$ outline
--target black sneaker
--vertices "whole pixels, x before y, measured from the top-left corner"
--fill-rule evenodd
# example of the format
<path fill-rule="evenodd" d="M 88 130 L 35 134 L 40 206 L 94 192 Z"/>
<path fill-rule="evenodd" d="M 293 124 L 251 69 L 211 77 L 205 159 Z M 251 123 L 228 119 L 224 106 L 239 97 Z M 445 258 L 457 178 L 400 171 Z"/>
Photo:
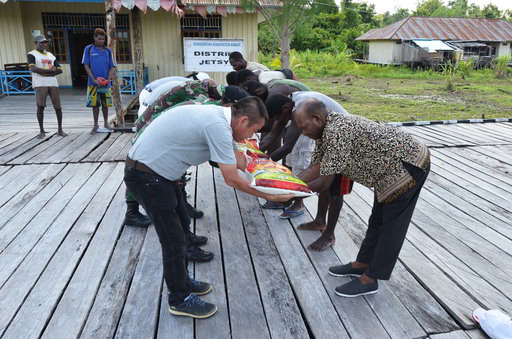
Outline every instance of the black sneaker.
<path fill-rule="evenodd" d="M 213 253 L 205 251 L 194 245 L 190 245 L 187 251 L 187 257 L 189 261 L 200 262 L 207 262 L 213 259 L 214 255 Z"/>
<path fill-rule="evenodd" d="M 194 295 L 200 296 L 205 295 L 212 291 L 212 285 L 208 283 L 198 281 L 192 278 L 189 278 L 189 282 L 191 286 L 191 293 L 196 294 Z M 170 292 L 167 288 L 167 292 L 170 296 Z"/>
<path fill-rule="evenodd" d="M 189 233 L 189 239 L 188 237 L 189 242 L 191 245 L 200 246 L 205 245 L 208 240 L 209 239 L 205 236 L 200 236 L 196 235 L 193 233 Z"/>
<path fill-rule="evenodd" d="M 192 288 L 191 287 L 191 292 L 196 295 L 199 296 L 205 295 L 212 291 L 212 285 L 208 283 L 204 282 L 201 282 L 191 278 L 189 281 L 190 281 Z"/>
<path fill-rule="evenodd" d="M 169 312 L 174 315 L 185 316 L 201 319 L 210 317 L 217 312 L 217 308 L 214 304 L 208 303 L 200 299 L 194 294 L 190 294 L 184 301 L 183 303 L 178 305 L 169 307 Z"/>
<path fill-rule="evenodd" d="M 355 279 L 345 284 L 337 287 L 336 286 L 335 292 L 338 296 L 347 297 L 354 297 L 374 294 L 378 292 L 378 282 L 376 279 L 374 282 L 364 285 L 360 283 L 359 279 Z"/>
<path fill-rule="evenodd" d="M 195 219 L 201 218 L 204 216 L 204 212 L 200 211 L 201 210 L 196 209 L 191 205 L 187 202 L 185 204 L 188 215 L 192 218 L 197 218 Z"/>
<path fill-rule="evenodd" d="M 368 268 L 352 268 L 352 263 L 347 263 L 349 264 L 333 266 L 329 268 L 329 274 L 333 276 L 339 277 L 343 277 L 348 276 L 358 277 L 365 273 L 365 272 Z"/>

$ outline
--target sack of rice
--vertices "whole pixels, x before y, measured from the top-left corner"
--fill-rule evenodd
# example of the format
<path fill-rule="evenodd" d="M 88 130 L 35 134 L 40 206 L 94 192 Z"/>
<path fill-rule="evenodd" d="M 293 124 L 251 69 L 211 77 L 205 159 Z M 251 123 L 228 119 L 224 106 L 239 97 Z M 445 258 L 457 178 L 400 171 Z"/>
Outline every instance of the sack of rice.
<path fill-rule="evenodd" d="M 286 173 L 272 172 L 262 172 L 254 176 L 254 183 L 252 187 L 265 193 L 274 194 L 293 193 L 297 196 L 308 196 L 312 194 L 312 192 L 309 188 L 306 183 L 290 174 Z"/>
<path fill-rule="evenodd" d="M 262 172 L 281 173 L 292 174 L 291 170 L 284 166 L 280 164 L 269 159 L 260 158 L 255 160 L 251 162 L 247 165 L 247 171 L 254 175 L 256 175 Z"/>

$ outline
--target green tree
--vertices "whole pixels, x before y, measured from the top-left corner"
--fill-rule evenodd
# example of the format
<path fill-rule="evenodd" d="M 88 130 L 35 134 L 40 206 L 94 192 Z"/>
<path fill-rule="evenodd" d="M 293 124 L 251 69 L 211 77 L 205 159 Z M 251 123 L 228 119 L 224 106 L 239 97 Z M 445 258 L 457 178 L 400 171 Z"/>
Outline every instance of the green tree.
<path fill-rule="evenodd" d="M 314 16 L 318 14 L 323 13 L 333 14 L 338 12 L 339 8 L 336 3 L 335 0 L 319 0 L 317 3 L 316 1 L 312 3 L 311 8 L 305 15 L 312 16 Z"/>
<path fill-rule="evenodd" d="M 353 0 L 343 0 L 342 2 L 341 11 L 343 18 L 343 28 L 345 29 L 357 27 L 361 22 L 361 15 L 360 15 L 358 10 L 358 6 L 351 1 Z"/>
<path fill-rule="evenodd" d="M 266 55 L 271 54 L 274 58 L 278 50 L 279 42 L 271 27 L 267 23 L 263 23 L 258 26 L 258 49 Z"/>
<path fill-rule="evenodd" d="M 382 21 L 382 27 L 387 26 L 394 23 L 404 19 L 410 16 L 411 14 L 408 9 L 400 8 L 398 8 L 395 13 L 392 14 L 388 11 L 384 13 Z"/>
<path fill-rule="evenodd" d="M 512 9 L 507 9 L 509 10 L 505 10 L 503 14 L 506 20 L 510 22 L 512 22 Z"/>
<path fill-rule="evenodd" d="M 247 8 L 255 8 L 259 9 L 280 44 L 280 59 L 282 68 L 288 68 L 288 59 L 290 47 L 290 38 L 295 30 L 307 19 L 306 12 L 311 6 L 312 0 L 282 0 L 282 7 L 278 10 L 272 9 L 262 6 L 258 0 L 242 0 L 242 5 Z"/>
<path fill-rule="evenodd" d="M 370 24 L 373 26 L 377 27 L 378 26 L 378 22 L 375 17 L 376 14 L 375 9 L 375 5 L 373 4 L 369 4 L 365 2 L 360 2 L 362 3 L 357 3 L 359 14 L 361 18 L 361 22 L 363 23 Z"/>
<path fill-rule="evenodd" d="M 430 16 L 439 9 L 445 7 L 442 1 L 440 0 L 426 0 L 420 3 L 419 3 L 416 9 L 413 13 L 414 16 Z"/>
<path fill-rule="evenodd" d="M 479 6 L 475 4 L 471 4 L 468 9 L 467 15 L 468 17 L 473 18 L 481 17 L 481 10 Z"/>
<path fill-rule="evenodd" d="M 291 48 L 301 51 L 304 50 L 320 50 L 331 46 L 331 41 L 335 39 L 339 35 L 340 35 L 343 29 L 343 13 L 338 12 L 333 14 L 323 13 L 314 16 L 308 20 L 295 31 L 292 39 Z"/>
<path fill-rule="evenodd" d="M 461 17 L 467 17 L 468 15 L 468 8 L 469 10 L 468 0 L 452 0 L 454 1 L 449 1 L 448 6 L 450 8 L 456 13 L 456 16 Z"/>
<path fill-rule="evenodd" d="M 501 12 L 496 5 L 492 4 L 485 5 L 481 12 L 481 15 L 486 18 L 491 19 L 496 19 L 501 18 Z"/>

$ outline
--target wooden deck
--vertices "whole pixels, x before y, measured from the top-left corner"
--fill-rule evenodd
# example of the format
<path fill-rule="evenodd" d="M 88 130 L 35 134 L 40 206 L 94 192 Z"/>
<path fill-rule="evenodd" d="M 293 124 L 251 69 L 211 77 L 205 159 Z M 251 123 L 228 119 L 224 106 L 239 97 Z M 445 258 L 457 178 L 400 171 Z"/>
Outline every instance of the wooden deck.
<path fill-rule="evenodd" d="M 145 229 L 122 226 L 124 211 L 123 160 L 130 147 L 130 134 L 102 134 L 91 136 L 85 131 L 77 131 L 64 138 L 49 134 L 45 141 L 34 139 L 35 132 L 0 133 L 0 337 L 5 338 L 252 338 L 485 338 L 471 320 L 471 311 L 477 307 L 496 308 L 512 315 L 512 123 L 426 126 L 405 128 L 429 145 L 433 154 L 432 171 L 420 197 L 400 258 L 390 281 L 381 283 L 377 295 L 353 299 L 339 298 L 334 293 L 334 288 L 350 279 L 332 277 L 326 272 L 329 266 L 353 260 L 364 236 L 373 192 L 358 184 L 347 198 L 336 229 L 337 243 L 333 248 L 320 253 L 307 250 L 306 246 L 320 236 L 318 231 L 298 231 L 295 227 L 316 214 L 316 197 L 305 199 L 310 214 L 289 221 L 278 219 L 279 211 L 261 210 L 257 199 L 227 187 L 218 171 L 205 164 L 195 169 L 188 189 L 196 206 L 206 214 L 193 225 L 196 233 L 210 237 L 204 248 L 215 253 L 214 261 L 189 265 L 195 278 L 213 283 L 215 289 L 203 299 L 216 303 L 220 311 L 212 318 L 197 321 L 169 315 L 162 280 L 160 245 L 153 227 Z"/>
<path fill-rule="evenodd" d="M 38 131 L 39 128 L 36 116 L 36 100 L 35 95 L 13 95 L 9 96 L 0 97 L 0 133 L 8 133 L 12 131 Z M 91 108 L 86 107 L 86 88 L 82 88 L 74 89 L 60 89 L 61 105 L 63 112 L 63 128 L 66 132 L 71 130 L 82 129 L 92 129 L 93 125 L 93 117 Z M 50 98 L 47 98 L 47 106 L 45 110 L 44 121 L 44 127 L 47 132 L 53 132 L 57 130 L 57 122 L 54 110 Z M 123 94 L 122 99 L 123 104 L 126 104 L 132 96 Z M 115 110 L 113 107 L 109 109 L 109 120 L 115 116 Z M 100 124 L 103 125 L 103 117 L 100 111 Z"/>

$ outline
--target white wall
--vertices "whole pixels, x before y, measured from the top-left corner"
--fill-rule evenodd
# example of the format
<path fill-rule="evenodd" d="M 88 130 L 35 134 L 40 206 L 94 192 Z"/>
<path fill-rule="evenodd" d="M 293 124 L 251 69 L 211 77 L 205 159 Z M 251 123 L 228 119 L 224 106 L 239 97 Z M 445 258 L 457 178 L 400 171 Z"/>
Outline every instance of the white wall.
<path fill-rule="evenodd" d="M 396 63 L 401 63 L 402 61 L 402 44 L 397 44 L 396 40 L 392 42 L 394 43 L 393 50 L 393 62 Z"/>
<path fill-rule="evenodd" d="M 23 26 L 21 16 L 20 3 L 18 2 L 10 1 L 4 4 L 0 3 L 0 69 L 4 70 L 4 64 L 19 63 L 23 63 L 27 62 L 27 52 L 25 49 L 25 40 L 23 32 Z"/>
<path fill-rule="evenodd" d="M 496 53 L 496 57 L 511 55 L 511 44 L 512 43 L 508 42 L 504 46 L 503 43 L 500 43 L 497 49 Z"/>
<path fill-rule="evenodd" d="M 394 55 L 396 54 L 395 50 L 396 46 L 401 47 L 401 45 L 397 45 L 395 41 L 388 41 L 381 40 L 377 41 L 369 41 L 369 57 L 368 61 L 372 63 L 376 63 L 387 64 L 394 63 Z"/>

